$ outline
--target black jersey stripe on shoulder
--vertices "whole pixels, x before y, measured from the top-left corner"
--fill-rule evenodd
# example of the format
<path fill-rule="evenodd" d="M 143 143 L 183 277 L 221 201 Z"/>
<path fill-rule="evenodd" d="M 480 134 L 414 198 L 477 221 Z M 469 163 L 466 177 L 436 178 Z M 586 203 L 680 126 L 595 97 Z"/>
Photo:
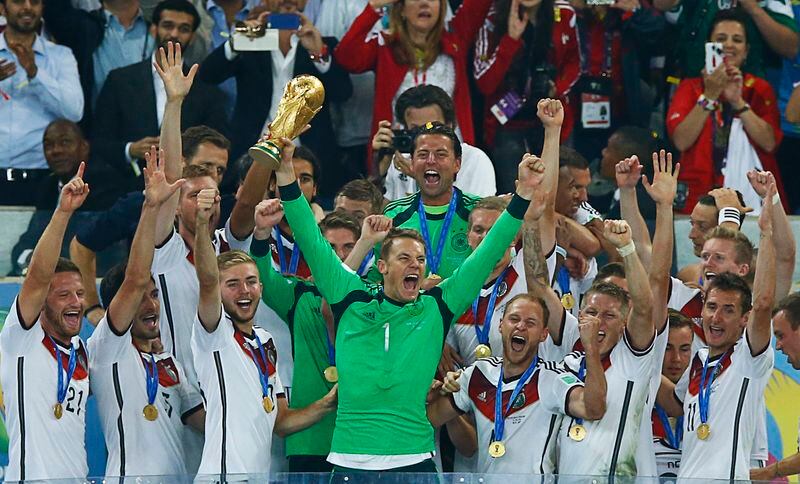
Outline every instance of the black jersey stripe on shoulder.
<path fill-rule="evenodd" d="M 119 473 L 120 478 L 126 476 L 126 460 L 125 437 L 123 417 L 123 400 L 121 387 L 119 377 L 118 364 L 116 361 L 112 366 L 112 377 L 115 395 L 119 413 L 117 420 L 117 425 L 119 445 L 120 462 Z"/>
<path fill-rule="evenodd" d="M 739 430 L 744 403 L 750 379 L 748 378 L 744 378 L 741 386 L 736 410 L 733 430 L 733 434 L 730 471 L 729 478 L 732 482 L 734 480 L 739 437 Z"/>
<path fill-rule="evenodd" d="M 19 480 L 23 482 L 26 478 L 26 469 L 25 465 L 26 459 L 26 438 L 24 384 L 24 356 L 19 356 L 17 359 L 17 374 L 18 412 L 20 431 L 20 475 Z"/>
<path fill-rule="evenodd" d="M 222 412 L 221 413 L 221 428 L 222 432 L 221 439 L 221 457 L 220 470 L 221 480 L 225 481 L 227 472 L 226 459 L 226 451 L 227 429 L 226 421 L 227 419 L 227 399 L 225 381 L 220 353 L 218 350 L 213 352 L 220 394 Z"/>
<path fill-rule="evenodd" d="M 446 336 L 450 329 L 452 323 L 455 318 L 455 316 L 444 301 L 443 298 L 443 292 L 440 286 L 436 286 L 425 292 L 424 295 L 431 296 L 436 302 L 442 319 L 443 329 L 443 344 Z"/>
<path fill-rule="evenodd" d="M 403 206 L 411 205 L 415 205 L 414 202 L 416 198 L 419 194 L 419 191 L 414 193 L 410 194 L 392 201 L 388 202 L 384 209 L 384 214 L 387 214 L 393 210 Z"/>
<path fill-rule="evenodd" d="M 170 336 L 172 347 L 172 352 L 175 357 L 179 357 L 177 348 L 175 342 L 175 334 L 173 318 L 169 296 L 169 292 L 165 275 L 163 274 L 158 274 L 159 286 L 159 290 L 162 295 L 167 322 L 170 332 Z"/>
<path fill-rule="evenodd" d="M 368 303 L 376 298 L 368 292 L 363 290 L 355 290 L 348 293 L 342 301 L 331 305 L 331 309 L 334 316 L 334 321 L 339 321 L 342 315 L 347 309 L 351 305 L 357 302 Z"/>
<path fill-rule="evenodd" d="M 621 412 L 620 419 L 614 446 L 611 463 L 609 469 L 609 476 L 613 479 L 615 474 L 626 421 L 633 389 L 634 382 L 629 380 L 627 384 Z"/>
<path fill-rule="evenodd" d="M 314 296 L 321 297 L 321 294 L 316 286 L 317 285 L 307 283 L 303 281 L 298 281 L 294 287 L 294 300 L 292 305 L 287 312 L 287 320 L 286 322 L 291 332 L 294 332 L 294 323 L 295 313 L 302 297 L 306 294 L 311 294 Z M 294 338 L 292 338 L 293 343 L 294 345 Z M 294 348 L 291 349 L 294 353 Z"/>
<path fill-rule="evenodd" d="M 546 474 L 543 466 L 550 444 L 551 439 L 556 431 L 556 424 L 558 420 L 558 416 L 554 414 L 551 417 L 547 435 L 543 448 L 541 457 L 540 458 L 540 474 Z"/>

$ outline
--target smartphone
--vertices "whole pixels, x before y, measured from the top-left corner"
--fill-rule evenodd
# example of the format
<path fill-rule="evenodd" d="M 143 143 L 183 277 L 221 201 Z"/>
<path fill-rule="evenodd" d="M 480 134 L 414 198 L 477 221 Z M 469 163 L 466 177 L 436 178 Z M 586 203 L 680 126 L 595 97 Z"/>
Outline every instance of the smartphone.
<path fill-rule="evenodd" d="M 409 154 L 413 152 L 415 134 L 417 133 L 413 130 L 392 129 L 393 133 L 392 144 L 394 149 L 404 154 Z"/>
<path fill-rule="evenodd" d="M 300 16 L 297 14 L 270 14 L 267 18 L 267 27 L 271 29 L 286 30 L 297 30 L 300 26 Z"/>
<path fill-rule="evenodd" d="M 723 63 L 724 56 L 723 55 L 723 47 L 721 43 L 711 42 L 707 42 L 705 45 L 705 70 L 707 74 L 712 73 L 717 67 Z"/>

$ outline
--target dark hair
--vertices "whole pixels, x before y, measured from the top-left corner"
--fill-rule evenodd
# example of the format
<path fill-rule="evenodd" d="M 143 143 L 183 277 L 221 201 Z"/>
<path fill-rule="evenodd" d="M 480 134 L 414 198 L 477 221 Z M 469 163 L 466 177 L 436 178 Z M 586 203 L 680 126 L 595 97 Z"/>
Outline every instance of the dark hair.
<path fill-rule="evenodd" d="M 599 269 L 595 278 L 595 280 L 600 281 L 609 277 L 616 276 L 624 279 L 626 276 L 625 269 L 623 264 L 618 262 L 611 262 L 606 264 Z"/>
<path fill-rule="evenodd" d="M 559 152 L 559 168 L 564 167 L 569 167 L 579 169 L 589 169 L 589 164 L 585 157 L 576 150 L 566 146 L 561 146 Z"/>
<path fill-rule="evenodd" d="M 543 320 L 542 322 L 544 327 L 547 327 L 550 316 L 550 312 L 548 307 L 546 303 L 543 298 L 534 295 L 529 293 L 520 293 L 511 298 L 505 306 L 503 310 L 503 317 L 505 317 L 506 312 L 511 305 L 518 300 L 524 299 L 531 302 L 537 303 L 541 307 L 543 316 Z"/>
<path fill-rule="evenodd" d="M 235 170 L 237 174 L 239 185 L 243 184 L 247 174 L 251 166 L 252 166 L 253 160 L 248 153 L 245 153 L 234 162 Z"/>
<path fill-rule="evenodd" d="M 162 12 L 166 10 L 180 12 L 188 14 L 193 17 L 193 24 L 192 29 L 194 33 L 197 30 L 200 24 L 200 17 L 198 12 L 192 3 L 186 0 L 163 0 L 157 4 L 152 14 L 152 24 L 156 26 L 160 23 Z"/>
<path fill-rule="evenodd" d="M 112 267 L 107 271 L 102 280 L 100 286 L 100 299 L 104 308 L 108 308 L 108 307 L 124 281 L 127 267 L 127 260 Z"/>
<path fill-rule="evenodd" d="M 741 308 L 743 314 L 749 311 L 752 307 L 752 293 L 750 288 L 744 278 L 735 274 L 729 272 L 725 272 L 715 276 L 710 280 L 705 292 L 707 300 L 712 290 L 729 291 L 739 292 L 741 299 Z"/>
<path fill-rule="evenodd" d="M 440 135 L 445 136 L 451 139 L 456 158 L 461 158 L 462 154 L 462 149 L 460 141 L 454 130 L 450 127 L 444 124 L 437 122 L 428 122 L 416 131 L 413 144 L 415 152 L 416 151 L 419 138 L 425 135 Z"/>
<path fill-rule="evenodd" d="M 205 177 L 209 177 L 213 178 L 213 174 L 211 170 L 207 167 L 202 165 L 185 165 L 182 170 L 181 177 L 182 178 L 187 180 L 197 178 Z"/>
<path fill-rule="evenodd" d="M 312 176 L 315 184 L 318 184 L 318 181 L 321 175 L 321 166 L 318 158 L 313 151 L 309 148 L 305 146 L 296 146 L 293 156 L 293 159 L 300 159 L 308 161 L 312 166 L 313 171 Z"/>
<path fill-rule="evenodd" d="M 392 247 L 397 240 L 403 238 L 412 239 L 420 243 L 424 246 L 426 245 L 424 240 L 418 231 L 411 229 L 403 229 L 391 228 L 381 247 L 380 256 L 381 259 L 386 260 Z"/>
<path fill-rule="evenodd" d="M 786 296 L 777 304 L 772 313 L 773 317 L 779 312 L 783 311 L 793 330 L 800 328 L 800 292 L 796 292 Z"/>
<path fill-rule="evenodd" d="M 602 294 L 613 298 L 619 301 L 621 305 L 620 311 L 624 319 L 628 313 L 628 309 L 630 304 L 630 297 L 627 291 L 616 285 L 608 282 L 604 282 L 600 281 L 593 284 L 586 293 L 583 302 L 588 301 L 589 297 L 594 293 Z"/>
<path fill-rule="evenodd" d="M 410 108 L 421 108 L 433 105 L 439 106 L 443 114 L 445 125 L 454 126 L 456 122 L 456 117 L 454 103 L 452 99 L 444 90 L 437 86 L 433 85 L 420 85 L 408 89 L 401 93 L 396 102 L 394 113 L 396 119 L 406 127 L 405 114 L 406 110 Z"/>
<path fill-rule="evenodd" d="M 85 136 L 82 128 L 76 123 L 67 119 L 63 118 L 58 118 L 49 123 L 43 133 L 43 137 L 52 127 L 59 126 L 65 126 L 72 130 L 79 138 L 85 140 L 87 136 Z M 0 0 L 1 4 L 3 0 Z"/>
<path fill-rule="evenodd" d="M 714 207 L 718 212 L 719 208 L 716 205 L 716 201 L 714 197 L 708 194 L 705 194 L 699 198 L 697 204 Z M 744 200 L 743 195 L 739 190 L 733 190 L 736 192 L 739 202 L 743 207 L 746 206 Z M 740 224 L 744 222 L 745 218 L 745 214 L 741 212 L 740 217 Z"/>
<path fill-rule="evenodd" d="M 59 257 L 55 266 L 54 273 L 71 272 L 77 273 L 81 276 L 81 271 L 78 265 L 69 259 L 63 257 Z"/>
<path fill-rule="evenodd" d="M 337 193 L 335 199 L 339 197 L 344 197 L 353 200 L 363 202 L 369 202 L 371 206 L 371 214 L 380 214 L 382 211 L 384 198 L 382 193 L 378 187 L 367 179 L 360 178 L 352 180 L 345 184 Z"/>
<path fill-rule="evenodd" d="M 554 0 L 542 0 L 536 15 L 534 34 L 532 41 L 525 40 L 523 49 L 519 50 L 505 75 L 508 85 L 524 88 L 524 84 L 527 80 L 529 71 L 533 68 L 539 67 L 547 63 L 547 57 L 552 48 L 552 31 L 555 20 L 555 8 L 561 8 L 554 5 Z M 495 16 L 493 37 L 498 45 L 507 32 L 508 20 L 511 13 L 512 0 L 495 0 L 494 8 Z M 520 10 L 525 9 L 521 5 Z M 517 86 L 520 82 L 523 86 Z"/>
<path fill-rule="evenodd" d="M 745 44 L 748 45 L 749 43 L 747 36 L 747 14 L 738 6 L 735 8 L 719 10 L 713 19 L 707 34 L 708 35 L 707 40 L 712 41 L 711 37 L 717 25 L 722 22 L 729 21 L 736 22 L 740 24 L 745 35 Z"/>
<path fill-rule="evenodd" d="M 336 210 L 327 214 L 319 223 L 320 230 L 324 236 L 325 231 L 332 229 L 341 228 L 351 231 L 357 241 L 361 235 L 361 225 L 358 219 L 349 213 L 343 210 Z"/>
<path fill-rule="evenodd" d="M 668 309 L 668 320 L 669 330 L 675 330 L 679 329 L 688 328 L 692 329 L 694 324 L 690 318 L 679 311 L 672 309 Z"/>
<path fill-rule="evenodd" d="M 221 149 L 228 151 L 230 150 L 230 141 L 220 132 L 214 129 L 204 125 L 199 125 L 187 129 L 183 132 L 181 137 L 182 141 L 182 156 L 187 160 L 195 156 L 201 143 L 209 143 Z M 185 0 L 174 0 L 183 3 L 185 3 Z"/>
<path fill-rule="evenodd" d="M 615 131 L 612 135 L 616 139 L 615 144 L 615 150 L 619 150 L 618 154 L 628 157 L 636 154 L 642 166 L 642 173 L 648 176 L 651 181 L 653 177 L 652 154 L 657 148 L 657 139 L 652 131 L 636 126 L 623 126 Z"/>

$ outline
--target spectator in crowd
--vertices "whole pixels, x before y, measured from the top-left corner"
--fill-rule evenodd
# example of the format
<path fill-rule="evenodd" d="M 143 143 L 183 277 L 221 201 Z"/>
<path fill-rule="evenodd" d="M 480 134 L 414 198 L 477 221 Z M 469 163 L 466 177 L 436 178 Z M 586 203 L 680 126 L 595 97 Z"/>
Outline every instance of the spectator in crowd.
<path fill-rule="evenodd" d="M 669 417 L 664 409 L 656 403 L 651 414 L 653 441 L 653 451 L 655 455 L 658 476 L 663 479 L 677 477 L 681 456 L 680 448 L 684 432 L 684 422 L 682 417 Z M 662 363 L 659 367 L 662 375 L 669 379 L 673 383 L 677 383 L 689 365 L 693 355 L 692 351 L 693 331 L 694 324 L 688 317 L 675 310 L 669 309 L 668 340 Z"/>
<path fill-rule="evenodd" d="M 401 94 L 395 105 L 395 113 L 396 123 L 412 133 L 428 123 L 440 123 L 456 130 L 456 110 L 452 99 L 443 89 L 433 85 L 421 85 L 410 88 Z M 392 123 L 387 120 L 382 120 L 372 142 L 372 148 L 377 157 L 379 174 L 385 177 L 384 185 L 386 199 L 393 201 L 413 194 L 421 184 L 415 177 L 410 153 L 401 153 L 395 145 Z M 454 185 L 464 192 L 479 196 L 490 196 L 496 194 L 495 170 L 490 159 L 481 149 L 471 145 L 465 141 L 461 143 L 461 162 Z"/>
<path fill-rule="evenodd" d="M 580 53 L 576 14 L 572 7 L 565 3 L 556 3 L 552 0 L 496 0 L 478 35 L 474 56 L 474 74 L 478 88 L 486 98 L 483 120 L 485 145 L 493 147 L 492 156 L 498 177 L 499 193 L 513 192 L 513 167 L 524 152 L 540 152 L 543 142 L 543 129 L 536 115 L 536 104 L 540 98 L 559 98 L 564 106 L 565 119 L 561 134 L 563 142 L 571 135 L 574 115 L 567 96 L 580 75 Z"/>
<path fill-rule="evenodd" d="M 0 205 L 33 205 L 36 199 L 38 185 L 49 173 L 42 146 L 44 129 L 54 120 L 60 118 L 76 121 L 80 119 L 84 100 L 80 87 L 75 58 L 67 48 L 52 43 L 38 35 L 41 22 L 43 5 L 41 0 L 1 0 L 0 13 L 7 18 L 7 26 L 0 36 L 0 120 L 0 168 L 4 172 L 0 180 Z"/>
<path fill-rule="evenodd" d="M 275 118 L 285 85 L 294 77 L 304 74 L 316 76 L 321 80 L 325 89 L 325 99 L 322 109 L 315 117 L 310 129 L 300 136 L 300 142 L 322 158 L 330 176 L 325 179 L 324 193 L 331 198 L 346 179 L 342 178 L 329 111 L 330 103 L 345 101 L 352 93 L 352 86 L 346 74 L 331 55 L 336 45 L 336 39 L 329 37 L 323 38 L 315 26 L 299 12 L 303 2 L 299 0 L 286 0 L 279 3 L 275 0 L 273 12 L 300 15 L 302 27 L 297 31 L 279 30 L 279 49 L 274 51 L 238 52 L 231 39 L 213 51 L 202 64 L 199 73 L 200 79 L 211 83 L 218 84 L 232 77 L 236 79 L 237 99 L 231 123 L 232 156 L 237 159 L 266 132 L 270 122 Z M 257 20 L 247 20 L 249 26 L 265 26 L 265 15 L 260 15 Z"/>
<path fill-rule="evenodd" d="M 579 101 L 575 104 L 576 120 L 574 135 L 574 147 L 589 160 L 595 160 L 614 129 L 624 125 L 648 126 L 654 102 L 650 87 L 644 82 L 640 73 L 648 71 L 650 58 L 661 36 L 664 26 L 664 18 L 640 0 L 620 0 L 610 5 L 588 5 L 581 0 L 573 2 L 578 14 L 578 30 L 580 36 L 582 76 L 573 89 L 573 98 Z"/>
<path fill-rule="evenodd" d="M 112 70 L 149 59 L 156 46 L 155 42 L 150 33 L 150 27 L 143 17 L 139 0 L 105 0 L 99 9 L 90 12 L 74 7 L 70 0 L 46 0 L 44 11 L 44 18 L 48 30 L 58 42 L 70 48 L 77 60 L 79 74 L 85 102 L 83 113 L 83 128 L 90 132 L 92 128 L 91 117 L 95 103 L 108 75 Z"/>
<path fill-rule="evenodd" d="M 680 32 L 677 37 L 676 54 L 680 76 L 686 78 L 699 76 L 704 66 L 705 44 L 714 27 L 716 17 L 720 12 L 733 9 L 740 12 L 749 47 L 746 62 L 739 68 L 757 77 L 765 77 L 767 67 L 780 68 L 780 63 L 776 61 L 775 54 L 787 59 L 792 59 L 798 52 L 798 28 L 795 24 L 791 1 L 786 0 L 777 0 L 766 2 L 747 0 L 739 2 L 709 2 L 701 0 L 653 0 L 653 6 L 675 17 Z"/>
<path fill-rule="evenodd" d="M 163 69 L 167 60 L 156 52 L 148 59 L 114 71 L 109 76 L 98 99 L 95 114 L 93 141 L 102 159 L 116 170 L 121 178 L 132 181 L 137 187 L 141 186 L 141 164 L 145 153 L 151 145 L 158 143 L 158 132 L 164 117 L 164 103 L 167 97 L 164 85 L 153 64 L 158 63 Z M 168 44 L 173 43 L 175 51 L 167 54 L 182 58 L 182 48 L 191 43 L 200 20 L 197 11 L 187 0 L 164 0 L 155 8 L 152 28 L 159 46 L 168 51 Z M 193 83 L 183 107 L 182 119 L 184 128 L 201 125 L 206 125 L 225 132 L 227 126 L 222 97 L 217 88 L 199 81 Z M 194 78 L 196 67 L 189 70 L 189 75 Z"/>
<path fill-rule="evenodd" d="M 774 154 L 782 138 L 775 94 L 767 81 L 741 70 L 749 51 L 744 19 L 737 11 L 720 11 L 712 25 L 709 41 L 722 43 L 725 61 L 714 72 L 683 80 L 674 95 L 667 117 L 667 127 L 671 140 L 682 153 L 682 179 L 688 186 L 688 195 L 684 213 L 691 211 L 698 199 L 713 188 L 721 186 L 738 190 L 743 194 L 745 205 L 760 210 L 760 201 L 744 175 L 752 169 L 763 169 L 775 173 L 779 192 L 785 200 Z"/>
<path fill-rule="evenodd" d="M 371 134 L 373 105 L 375 97 L 375 75 L 372 71 L 349 75 L 355 95 L 343 102 L 339 102 L 331 104 L 331 117 L 338 146 L 341 150 L 342 164 L 350 173 L 367 174 L 366 153 Z M 323 36 L 331 36 L 340 41 L 368 2 L 367 0 L 337 0 L 322 2 L 316 25 Z M 375 22 L 372 30 L 376 36 L 382 27 L 382 18 Z"/>
<path fill-rule="evenodd" d="M 456 123 L 466 143 L 475 144 L 467 69 L 468 55 L 480 27 L 491 5 L 491 0 L 468 0 L 457 12 L 446 28 L 444 15 L 446 10 L 446 0 L 370 0 L 341 41 L 334 56 L 348 72 L 358 73 L 372 70 L 376 71 L 372 124 L 372 135 L 378 130 L 380 121 L 389 119 L 399 96 L 409 88 L 423 84 L 432 84 L 440 87 L 455 101 Z M 392 6 L 389 23 L 389 31 L 371 35 L 373 27 L 380 18 L 382 7 Z"/>
<path fill-rule="evenodd" d="M 364 179 L 357 179 L 349 182 L 341 188 L 334 199 L 334 210 L 342 210 L 347 212 L 361 220 L 370 215 L 380 214 L 383 212 L 384 200 L 383 196 L 378 187 L 368 180 Z"/>
<path fill-rule="evenodd" d="M 110 181 L 115 178 L 110 169 L 99 163 L 92 163 L 97 160 L 91 156 L 89 143 L 84 137 L 79 126 L 71 121 L 60 119 L 51 123 L 45 130 L 43 146 L 50 173 L 47 177 L 40 180 L 39 186 L 35 188 L 36 201 L 34 206 L 36 210 L 31 217 L 27 228 L 11 251 L 11 260 L 12 270 L 8 275 L 17 276 L 23 275 L 28 265 L 28 260 L 36 243 L 41 236 L 50 219 L 52 212 L 57 206 L 61 190 L 77 173 L 82 159 L 87 161 L 83 179 L 92 188 L 89 195 L 68 225 L 62 255 L 67 256 L 69 252 L 69 242 L 76 231 L 94 217 L 92 212 L 108 209 L 125 190 Z M 103 267 L 110 266 L 103 261 Z"/>

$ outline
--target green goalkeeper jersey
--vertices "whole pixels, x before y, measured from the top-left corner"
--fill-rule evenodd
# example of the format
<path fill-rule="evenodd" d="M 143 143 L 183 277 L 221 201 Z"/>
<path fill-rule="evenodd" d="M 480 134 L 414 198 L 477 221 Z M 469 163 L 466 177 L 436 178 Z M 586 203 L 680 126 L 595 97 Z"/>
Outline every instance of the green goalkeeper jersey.
<path fill-rule="evenodd" d="M 470 306 L 494 266 L 501 258 L 519 230 L 528 202 L 516 196 L 477 249 L 443 282 L 409 303 L 393 301 L 378 287 L 365 282 L 343 264 L 319 231 L 308 203 L 301 195 L 297 184 L 280 187 L 287 219 L 312 271 L 318 289 L 330 304 L 337 324 L 336 361 L 339 372 L 338 410 L 331 449 L 334 453 L 396 456 L 434 451 L 433 430 L 426 416 L 426 396 L 440 358 L 445 335 L 453 322 Z"/>

